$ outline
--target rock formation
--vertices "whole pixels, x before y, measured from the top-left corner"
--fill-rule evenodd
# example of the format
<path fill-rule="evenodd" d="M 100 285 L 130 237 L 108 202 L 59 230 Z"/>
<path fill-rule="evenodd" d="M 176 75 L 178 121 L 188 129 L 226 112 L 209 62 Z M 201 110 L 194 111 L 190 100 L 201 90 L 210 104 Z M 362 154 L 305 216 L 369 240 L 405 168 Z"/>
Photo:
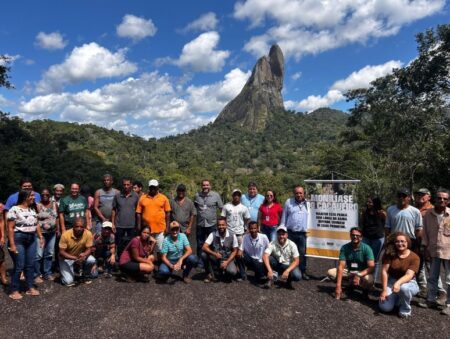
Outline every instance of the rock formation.
<path fill-rule="evenodd" d="M 215 123 L 226 122 L 231 122 L 236 123 L 250 130 L 261 131 L 265 128 L 268 120 L 272 113 L 280 110 L 284 110 L 283 100 L 281 92 L 283 87 L 284 71 L 284 57 L 279 45 L 273 45 L 270 50 L 269 55 L 261 57 L 256 64 L 249 79 L 238 96 L 228 103 L 216 119 Z"/>

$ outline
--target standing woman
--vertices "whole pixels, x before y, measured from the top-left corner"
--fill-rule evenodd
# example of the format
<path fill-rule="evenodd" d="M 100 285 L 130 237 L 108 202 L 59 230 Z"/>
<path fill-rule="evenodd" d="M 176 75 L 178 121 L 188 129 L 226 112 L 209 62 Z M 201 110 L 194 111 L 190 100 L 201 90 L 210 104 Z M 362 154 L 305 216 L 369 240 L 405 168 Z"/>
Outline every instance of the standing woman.
<path fill-rule="evenodd" d="M 276 229 L 280 222 L 283 210 L 282 206 L 277 201 L 276 197 L 276 193 L 272 190 L 268 190 L 266 194 L 265 198 L 259 209 L 259 213 L 258 220 L 260 228 L 260 232 L 266 235 L 270 241 L 275 241 L 277 236 Z"/>
<path fill-rule="evenodd" d="M 363 213 L 361 218 L 362 222 L 362 226 L 363 242 L 370 246 L 372 250 L 374 255 L 375 261 L 378 261 L 379 256 L 381 251 L 383 247 L 385 236 L 385 230 L 386 212 L 382 208 L 381 200 L 377 197 L 369 197 L 366 204 L 366 208 Z"/>
<path fill-rule="evenodd" d="M 35 198 L 33 190 L 19 190 L 17 204 L 10 209 L 7 214 L 8 228 L 9 250 L 14 263 L 13 273 L 11 281 L 11 292 L 9 297 L 14 300 L 22 299 L 22 295 L 19 293 L 20 275 L 23 270 L 25 270 L 26 284 L 27 288 L 26 295 L 36 296 L 40 294 L 38 290 L 33 287 L 34 273 L 34 267 L 38 243 L 36 236 L 37 235 L 39 239 L 39 244 L 42 248 L 44 241 L 38 221 L 34 200 Z"/>
<path fill-rule="evenodd" d="M 401 232 L 396 232 L 389 237 L 383 258 L 382 275 L 382 284 L 383 288 L 379 300 L 379 307 L 382 312 L 391 312 L 397 304 L 399 307 L 399 317 L 406 318 L 411 316 L 411 308 L 410 304 L 413 297 L 420 291 L 417 283 L 415 277 L 419 269 L 420 261 L 419 257 L 411 250 L 411 240 L 407 235 Z"/>
<path fill-rule="evenodd" d="M 41 202 L 37 204 L 38 219 L 42 234 L 45 242 L 43 247 L 38 247 L 37 252 L 35 266 L 35 282 L 39 283 L 43 282 L 42 278 L 45 280 L 54 280 L 52 272 L 52 261 L 54 252 L 56 236 L 58 232 L 59 224 L 57 208 L 57 203 L 51 199 L 51 195 L 49 189 L 45 188 L 41 192 Z"/>

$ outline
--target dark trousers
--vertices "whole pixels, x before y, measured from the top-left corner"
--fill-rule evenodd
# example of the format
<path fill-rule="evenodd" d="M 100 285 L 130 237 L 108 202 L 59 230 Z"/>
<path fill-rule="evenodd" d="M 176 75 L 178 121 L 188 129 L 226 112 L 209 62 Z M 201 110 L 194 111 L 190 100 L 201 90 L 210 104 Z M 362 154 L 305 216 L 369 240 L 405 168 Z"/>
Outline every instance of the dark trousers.
<path fill-rule="evenodd" d="M 247 269 L 253 270 L 255 273 L 255 277 L 256 279 L 260 280 L 265 277 L 266 274 L 264 264 L 246 254 L 244 254 L 243 260 Z"/>
<path fill-rule="evenodd" d="M 198 259 L 199 258 L 201 258 L 202 250 L 203 245 L 209 234 L 215 231 L 216 231 L 216 226 L 208 227 L 201 227 L 197 226 L 196 231 L 197 252 Z"/>
<path fill-rule="evenodd" d="M 132 238 L 136 236 L 136 232 L 135 228 L 124 228 L 116 227 L 115 240 L 117 252 L 117 257 L 120 258 L 121 253 L 122 253 L 126 246 L 132 239 Z"/>
<path fill-rule="evenodd" d="M 272 256 L 270 256 L 269 259 L 270 265 L 272 269 L 272 270 L 277 272 L 279 277 L 280 277 L 289 266 L 289 265 L 280 263 Z M 301 280 L 302 276 L 302 274 L 297 266 L 295 269 L 290 272 L 288 278 L 288 282 Z"/>
<path fill-rule="evenodd" d="M 288 238 L 296 244 L 299 252 L 299 256 L 300 261 L 299 268 L 302 274 L 305 274 L 306 270 L 306 243 L 307 239 L 306 232 L 296 232 L 289 230 L 288 231 Z"/>
<path fill-rule="evenodd" d="M 223 260 L 219 259 L 212 255 L 209 255 L 205 252 L 203 252 L 201 256 L 203 261 L 204 261 L 205 267 L 206 272 L 214 276 L 214 270 L 215 268 L 218 272 L 223 274 L 227 274 L 232 277 L 236 276 L 237 272 L 237 268 L 235 263 L 234 260 L 230 262 L 225 271 L 221 271 L 220 266 Z"/>

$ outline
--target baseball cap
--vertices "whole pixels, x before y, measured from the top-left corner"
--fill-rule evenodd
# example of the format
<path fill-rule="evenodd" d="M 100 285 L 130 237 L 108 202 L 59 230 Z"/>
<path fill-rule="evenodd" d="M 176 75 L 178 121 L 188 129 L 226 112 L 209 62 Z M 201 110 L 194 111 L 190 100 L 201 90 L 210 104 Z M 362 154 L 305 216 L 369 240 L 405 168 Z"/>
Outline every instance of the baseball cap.
<path fill-rule="evenodd" d="M 414 193 L 425 194 L 431 195 L 431 192 L 426 188 L 421 188 Z"/>
<path fill-rule="evenodd" d="M 405 188 L 401 188 L 397 190 L 397 194 L 400 195 L 404 195 L 402 194 L 409 196 L 410 194 L 410 193 L 409 189 Z"/>
<path fill-rule="evenodd" d="M 240 189 L 235 189 L 232 191 L 232 195 L 233 195 L 237 194 L 242 195 L 242 193 Z"/>
<path fill-rule="evenodd" d="M 159 182 L 155 179 L 151 179 L 148 184 L 149 187 L 152 186 L 158 187 L 159 186 Z"/>
<path fill-rule="evenodd" d="M 180 228 L 180 224 L 176 221 L 172 221 L 169 226 L 170 228 L 171 229 L 176 228 Z"/>
<path fill-rule="evenodd" d="M 180 184 L 178 185 L 176 190 L 179 191 L 186 191 L 186 186 L 184 184 Z"/>
<path fill-rule="evenodd" d="M 287 232 L 287 228 L 284 226 L 278 226 L 276 230 L 276 232 L 281 231 Z"/>
<path fill-rule="evenodd" d="M 108 221 L 104 221 L 102 224 L 102 228 L 111 228 L 113 227 L 112 222 Z"/>

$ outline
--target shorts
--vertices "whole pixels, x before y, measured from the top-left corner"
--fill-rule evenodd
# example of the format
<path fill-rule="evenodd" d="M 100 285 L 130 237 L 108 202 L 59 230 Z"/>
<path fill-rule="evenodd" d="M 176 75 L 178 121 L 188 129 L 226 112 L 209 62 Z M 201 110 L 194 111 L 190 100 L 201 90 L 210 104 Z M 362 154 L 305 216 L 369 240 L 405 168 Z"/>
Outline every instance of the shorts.
<path fill-rule="evenodd" d="M 3 246 L 0 246 L 0 262 L 3 262 L 5 259 L 5 255 Z"/>
<path fill-rule="evenodd" d="M 139 264 L 138 262 L 130 261 L 126 263 L 121 265 L 120 264 L 120 268 L 124 273 L 131 274 L 135 274 L 140 272 Z"/>
<path fill-rule="evenodd" d="M 160 232 L 162 233 L 154 233 L 150 234 L 156 239 L 156 249 L 157 253 L 159 253 L 161 252 L 164 240 L 164 232 Z"/>

